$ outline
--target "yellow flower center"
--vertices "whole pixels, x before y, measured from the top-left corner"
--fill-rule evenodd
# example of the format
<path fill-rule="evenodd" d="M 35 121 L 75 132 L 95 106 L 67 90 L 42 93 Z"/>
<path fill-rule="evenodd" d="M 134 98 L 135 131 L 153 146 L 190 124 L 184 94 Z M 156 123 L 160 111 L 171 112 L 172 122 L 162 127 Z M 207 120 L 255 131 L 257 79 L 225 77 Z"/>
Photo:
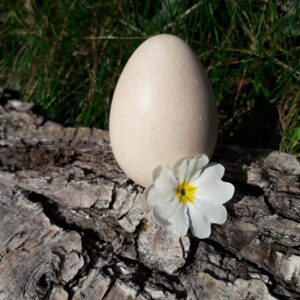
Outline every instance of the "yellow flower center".
<path fill-rule="evenodd" d="M 189 181 L 183 180 L 175 189 L 175 191 L 179 201 L 179 203 L 183 204 L 186 203 L 194 203 L 194 196 L 197 188 L 193 185 L 188 182 Z"/>

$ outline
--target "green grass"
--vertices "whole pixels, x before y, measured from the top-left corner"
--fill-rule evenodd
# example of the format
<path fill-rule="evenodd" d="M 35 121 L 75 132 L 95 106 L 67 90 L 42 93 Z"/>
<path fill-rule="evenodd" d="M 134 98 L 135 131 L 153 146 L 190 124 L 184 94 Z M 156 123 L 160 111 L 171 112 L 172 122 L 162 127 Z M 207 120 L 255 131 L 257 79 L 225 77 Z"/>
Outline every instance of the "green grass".
<path fill-rule="evenodd" d="M 299 155 L 300 124 L 299 119 L 300 83 L 300 1 L 217 0 L 203 1 L 144 1 L 122 0 L 117 1 L 67 0 L 40 1 L 34 0 L 5 1 L 0 6 L 0 84 L 20 91 L 24 100 L 33 101 L 47 117 L 67 125 L 107 128 L 111 97 L 118 78 L 127 60 L 138 45 L 150 36 L 160 33 L 172 33 L 186 40 L 195 51 L 208 72 L 218 105 L 220 120 L 219 142 L 240 144 L 244 146 L 273 148 Z"/>

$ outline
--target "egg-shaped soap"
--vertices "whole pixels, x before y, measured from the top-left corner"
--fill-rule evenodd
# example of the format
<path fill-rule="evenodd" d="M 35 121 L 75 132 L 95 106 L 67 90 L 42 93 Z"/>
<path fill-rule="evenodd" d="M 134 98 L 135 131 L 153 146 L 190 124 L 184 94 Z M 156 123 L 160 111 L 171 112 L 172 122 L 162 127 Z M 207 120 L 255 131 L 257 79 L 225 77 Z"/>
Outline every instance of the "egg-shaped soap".
<path fill-rule="evenodd" d="M 160 164 L 164 164 L 171 168 L 177 160 L 183 157 L 191 157 L 203 152 L 211 158 L 216 142 L 218 121 L 216 107 L 213 97 L 213 92 L 206 73 L 193 50 L 181 39 L 172 35 L 162 34 L 150 38 L 141 44 L 132 55 L 125 66 L 117 84 L 113 97 L 110 114 L 109 129 L 112 151 L 119 165 L 129 178 L 147 188 L 152 182 L 152 173 L 155 167 Z"/>

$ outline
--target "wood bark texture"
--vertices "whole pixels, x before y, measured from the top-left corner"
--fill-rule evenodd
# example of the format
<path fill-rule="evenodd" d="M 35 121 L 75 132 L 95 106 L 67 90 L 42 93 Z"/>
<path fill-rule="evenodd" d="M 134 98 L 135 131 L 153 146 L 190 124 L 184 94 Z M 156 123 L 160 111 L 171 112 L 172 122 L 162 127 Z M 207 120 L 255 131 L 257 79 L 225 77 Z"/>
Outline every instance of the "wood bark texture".
<path fill-rule="evenodd" d="M 234 198 L 225 205 L 229 214 L 227 222 L 223 226 L 213 225 L 211 238 L 200 240 L 189 235 L 182 239 L 176 239 L 153 222 L 151 209 L 143 199 L 143 189 L 127 178 L 113 159 L 107 131 L 85 128 L 68 128 L 47 120 L 35 113 L 32 105 L 14 100 L 10 94 L 2 90 L 0 112 L 0 300 L 31 299 L 118 299 L 300 299 L 300 210 L 299 163 L 295 157 L 274 151 L 246 149 L 235 146 L 218 145 L 213 160 L 222 163 L 226 169 L 225 180 L 233 183 L 236 188 Z"/>

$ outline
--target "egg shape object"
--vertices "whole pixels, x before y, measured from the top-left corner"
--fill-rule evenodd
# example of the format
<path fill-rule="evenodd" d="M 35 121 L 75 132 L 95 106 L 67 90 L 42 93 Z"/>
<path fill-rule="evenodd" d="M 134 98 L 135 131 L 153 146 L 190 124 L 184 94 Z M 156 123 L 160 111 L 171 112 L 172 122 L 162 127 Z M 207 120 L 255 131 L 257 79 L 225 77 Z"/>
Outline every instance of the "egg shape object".
<path fill-rule="evenodd" d="M 216 107 L 213 97 L 212 89 L 204 69 L 193 50 L 181 39 L 173 35 L 161 34 L 150 38 L 141 44 L 132 55 L 124 68 L 116 87 L 113 97 L 110 114 L 109 129 L 112 150 L 116 160 L 127 176 L 137 183 L 145 187 L 149 186 L 152 181 L 152 173 L 155 167 L 160 164 L 164 164 L 171 168 L 177 160 L 183 157 L 188 157 L 203 153 L 211 157 L 216 143 L 218 121 Z"/>

